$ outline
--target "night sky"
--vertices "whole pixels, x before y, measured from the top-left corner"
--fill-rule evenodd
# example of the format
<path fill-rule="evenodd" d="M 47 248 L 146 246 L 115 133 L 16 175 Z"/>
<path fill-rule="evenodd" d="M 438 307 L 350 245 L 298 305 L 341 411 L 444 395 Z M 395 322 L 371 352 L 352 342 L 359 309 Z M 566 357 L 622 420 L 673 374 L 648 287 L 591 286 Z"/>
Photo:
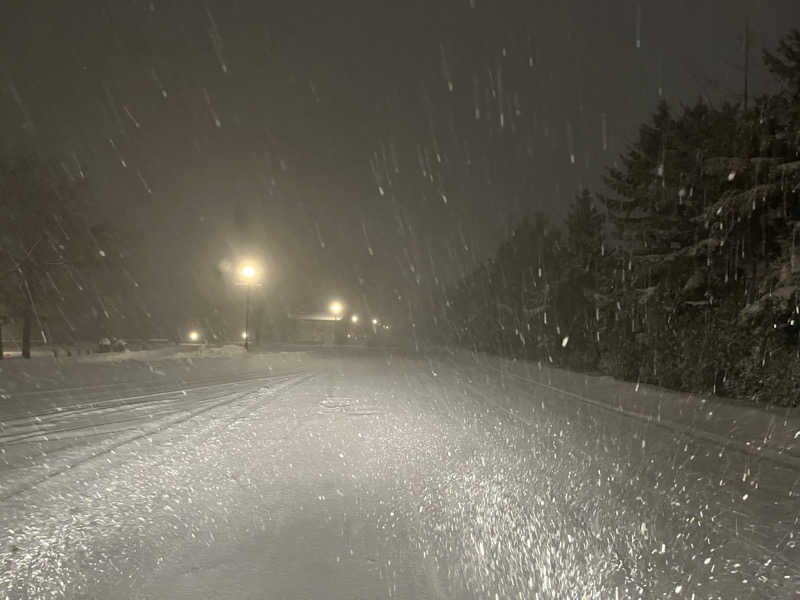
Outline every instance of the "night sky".
<path fill-rule="evenodd" d="M 334 294 L 386 314 L 420 301 L 437 283 L 450 282 L 490 254 L 519 218 L 540 209 L 559 221 L 580 185 L 597 186 L 603 173 L 662 96 L 674 103 L 742 97 L 743 30 L 748 21 L 752 32 L 752 89 L 757 92 L 770 85 L 759 58 L 791 27 L 800 25 L 797 0 L 636 1 L 598 0 L 490 2 L 486 0 L 291 2 L 167 2 L 128 0 L 68 2 L 33 1 L 4 3 L 0 36 L 0 142 L 7 153 L 27 147 L 75 172 L 86 170 L 100 218 L 115 222 L 135 249 L 137 275 L 188 310 L 201 312 L 215 294 L 234 296 L 219 268 L 248 255 L 264 262 L 266 291 L 301 309 L 317 309 Z"/>

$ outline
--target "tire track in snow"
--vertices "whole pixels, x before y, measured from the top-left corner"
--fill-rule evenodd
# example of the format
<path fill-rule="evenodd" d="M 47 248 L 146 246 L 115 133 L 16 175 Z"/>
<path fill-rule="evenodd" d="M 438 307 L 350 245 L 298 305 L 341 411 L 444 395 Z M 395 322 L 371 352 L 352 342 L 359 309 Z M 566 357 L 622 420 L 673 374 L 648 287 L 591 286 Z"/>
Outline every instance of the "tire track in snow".
<path fill-rule="evenodd" d="M 309 380 L 314 374 L 302 374 L 293 376 L 263 377 L 260 381 L 273 381 L 277 379 L 285 380 L 274 387 L 265 389 L 261 387 L 233 394 L 228 392 L 212 397 L 211 401 L 221 398 L 225 399 L 207 404 L 175 419 L 160 423 L 150 429 L 111 443 L 100 448 L 93 449 L 89 454 L 73 460 L 22 485 L 0 494 L 0 502 L 5 502 L 22 494 L 60 475 L 100 457 L 105 456 L 124 446 L 175 427 L 201 415 L 222 407 L 230 405 L 251 395 L 266 392 L 266 396 L 271 396 Z M 243 414 L 252 411 L 254 406 L 250 405 L 242 408 L 236 418 L 241 418 Z"/>

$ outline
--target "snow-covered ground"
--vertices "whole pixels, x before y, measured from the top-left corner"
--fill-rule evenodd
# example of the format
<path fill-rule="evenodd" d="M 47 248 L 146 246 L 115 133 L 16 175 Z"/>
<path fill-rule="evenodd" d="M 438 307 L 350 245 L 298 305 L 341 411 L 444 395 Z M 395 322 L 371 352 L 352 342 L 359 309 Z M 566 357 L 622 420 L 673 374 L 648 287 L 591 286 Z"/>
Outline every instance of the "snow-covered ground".
<path fill-rule="evenodd" d="M 800 423 L 792 413 L 759 411 L 623 383 L 465 353 L 437 352 L 415 357 L 357 349 L 282 353 L 128 357 L 123 361 L 38 361 L 2 368 L 0 383 L 0 598 L 748 598 L 800 598 L 800 465 L 797 460 Z"/>

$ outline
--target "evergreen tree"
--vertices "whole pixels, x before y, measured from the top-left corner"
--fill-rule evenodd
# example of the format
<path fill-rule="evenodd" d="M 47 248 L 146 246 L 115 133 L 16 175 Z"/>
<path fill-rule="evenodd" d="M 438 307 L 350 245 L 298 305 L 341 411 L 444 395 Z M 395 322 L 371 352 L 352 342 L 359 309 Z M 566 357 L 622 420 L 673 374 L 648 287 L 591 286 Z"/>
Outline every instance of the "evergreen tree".
<path fill-rule="evenodd" d="M 615 312 L 608 353 L 618 358 L 612 368 L 615 374 L 649 380 L 683 388 L 686 370 L 680 359 L 685 350 L 687 326 L 678 327 L 681 318 L 686 319 L 685 311 L 697 306 L 706 306 L 713 278 L 708 269 L 710 265 L 698 241 L 702 238 L 703 220 L 708 203 L 717 192 L 720 183 L 705 176 L 705 157 L 729 151 L 736 143 L 737 107 L 728 104 L 716 110 L 702 103 L 684 109 L 678 118 L 673 117 L 666 103 L 661 102 L 651 122 L 641 127 L 637 140 L 620 160 L 621 166 L 609 170 L 606 182 L 611 194 L 602 196 L 616 229 L 612 294 Z"/>
<path fill-rule="evenodd" d="M 608 297 L 602 293 L 605 256 L 604 216 L 599 212 L 592 194 L 585 188 L 576 198 L 570 208 L 566 221 L 567 240 L 565 256 L 562 263 L 556 303 L 559 308 L 560 321 L 565 324 L 565 335 L 561 342 L 565 363 L 578 368 L 595 368 L 600 360 L 599 342 L 600 312 L 608 301 Z"/>
<path fill-rule="evenodd" d="M 797 359 L 800 309 L 800 257 L 797 252 L 800 241 L 800 72 L 800 33 L 793 31 L 780 44 L 776 54 L 765 53 L 765 64 L 782 86 L 779 93 L 758 98 L 753 110 L 743 117 L 743 128 L 751 142 L 748 154 L 737 157 L 718 157 L 708 162 L 707 170 L 726 182 L 726 188 L 705 212 L 706 236 L 701 243 L 714 251 L 714 257 L 725 269 L 725 282 L 746 281 L 746 294 L 739 295 L 738 316 L 733 324 L 747 334 L 747 339 L 734 338 L 740 357 L 728 384 L 735 392 L 761 395 L 765 388 L 774 391 L 778 388 L 782 397 L 800 394 L 800 378 L 785 375 L 795 372 L 800 365 Z"/>

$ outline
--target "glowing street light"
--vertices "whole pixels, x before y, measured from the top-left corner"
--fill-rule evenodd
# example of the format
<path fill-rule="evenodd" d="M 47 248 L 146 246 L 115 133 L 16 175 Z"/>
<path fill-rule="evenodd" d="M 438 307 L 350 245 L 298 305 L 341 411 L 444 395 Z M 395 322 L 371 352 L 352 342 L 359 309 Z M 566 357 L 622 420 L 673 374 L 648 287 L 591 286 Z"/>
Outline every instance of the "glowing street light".
<path fill-rule="evenodd" d="M 373 318 L 372 320 L 372 324 L 375 326 L 377 326 L 379 324 L 379 320 L 377 318 Z"/>
<path fill-rule="evenodd" d="M 241 274 L 245 279 L 250 280 L 255 277 L 255 268 L 251 265 L 248 264 L 243 266 L 241 270 Z"/>
<path fill-rule="evenodd" d="M 330 312 L 337 318 L 340 316 L 344 309 L 343 304 L 339 301 L 332 301 L 329 307 Z"/>
<path fill-rule="evenodd" d="M 241 334 L 241 336 L 243 340 L 247 340 L 248 338 L 248 333 L 247 331 L 243 331 Z"/>
<path fill-rule="evenodd" d="M 200 336 L 199 332 L 198 332 L 194 330 L 189 332 L 189 336 L 190 341 L 195 342 L 199 340 Z"/>
<path fill-rule="evenodd" d="M 354 324 L 359 322 L 359 317 L 357 314 L 353 314 L 351 317 L 351 322 L 354 323 Z"/>

